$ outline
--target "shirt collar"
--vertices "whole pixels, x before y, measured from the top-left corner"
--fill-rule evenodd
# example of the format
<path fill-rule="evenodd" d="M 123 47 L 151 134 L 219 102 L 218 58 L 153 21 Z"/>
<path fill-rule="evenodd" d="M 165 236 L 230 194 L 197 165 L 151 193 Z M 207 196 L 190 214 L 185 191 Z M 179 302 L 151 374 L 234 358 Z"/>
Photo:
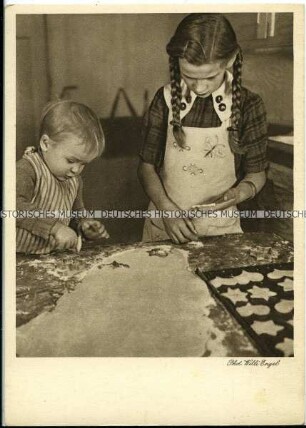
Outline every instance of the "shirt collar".
<path fill-rule="evenodd" d="M 224 80 L 220 87 L 215 91 L 212 94 L 213 103 L 214 109 L 218 116 L 221 121 L 223 122 L 231 117 L 232 97 L 232 83 L 233 77 L 231 73 L 226 69 Z M 183 80 L 182 83 L 183 96 L 185 97 L 187 91 L 187 87 L 186 83 Z M 197 97 L 197 95 L 192 91 L 190 91 L 191 101 L 191 106 Z"/>

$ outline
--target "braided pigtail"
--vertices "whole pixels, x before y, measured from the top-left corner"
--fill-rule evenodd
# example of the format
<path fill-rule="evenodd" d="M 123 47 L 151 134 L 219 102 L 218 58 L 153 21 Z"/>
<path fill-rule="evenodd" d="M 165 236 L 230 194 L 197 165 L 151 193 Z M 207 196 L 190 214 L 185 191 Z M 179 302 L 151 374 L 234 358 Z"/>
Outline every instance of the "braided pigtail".
<path fill-rule="evenodd" d="M 169 59 L 170 76 L 171 82 L 171 98 L 172 116 L 173 118 L 171 122 L 173 129 L 173 134 L 176 141 L 180 147 L 185 147 L 185 135 L 182 126 L 180 116 L 180 110 L 182 95 L 182 90 L 180 82 L 181 81 L 179 64 L 178 59 L 170 56 Z"/>
<path fill-rule="evenodd" d="M 241 83 L 242 67 L 243 59 L 240 47 L 233 65 L 233 70 L 232 93 L 232 107 L 231 126 L 232 127 L 228 128 L 229 134 L 229 143 L 231 148 L 234 153 L 242 154 L 245 153 L 246 149 L 242 147 L 240 140 L 241 130 Z"/>

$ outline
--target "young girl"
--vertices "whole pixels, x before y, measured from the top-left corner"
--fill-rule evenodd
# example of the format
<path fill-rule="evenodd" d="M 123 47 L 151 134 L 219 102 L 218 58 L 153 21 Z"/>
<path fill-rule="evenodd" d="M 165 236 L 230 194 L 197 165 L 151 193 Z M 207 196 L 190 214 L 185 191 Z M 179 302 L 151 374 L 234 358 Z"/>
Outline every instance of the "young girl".
<path fill-rule="evenodd" d="M 148 209 L 169 210 L 190 210 L 193 206 L 202 205 L 211 206 L 211 209 L 233 211 L 238 203 L 254 197 L 264 186 L 266 178 L 266 145 L 267 137 L 265 108 L 260 97 L 241 86 L 242 53 L 231 25 L 226 18 L 218 14 L 192 14 L 183 19 L 167 46 L 169 57 L 171 83 L 157 92 L 145 118 L 143 147 L 140 154 L 139 177 L 145 190 L 151 201 Z M 203 217 L 198 219 L 182 218 L 146 219 L 143 236 L 144 242 L 171 238 L 176 243 L 183 243 L 205 235 L 216 235 L 228 233 L 241 233 L 240 220 L 229 213 L 226 217 L 207 218 Z M 227 70 L 233 68 L 233 75 Z"/>
<path fill-rule="evenodd" d="M 45 108 L 41 121 L 39 145 L 37 149 L 33 147 L 27 148 L 22 159 L 17 162 L 17 210 L 33 211 L 37 210 L 44 211 L 73 210 L 80 211 L 84 210 L 82 194 L 82 180 L 80 175 L 85 165 L 102 154 L 105 144 L 104 135 L 98 118 L 87 106 L 71 101 L 66 100 L 49 103 Z M 52 214 L 49 218 L 17 218 L 16 242 L 17 252 L 39 254 L 45 254 L 55 250 L 76 249 L 78 237 L 76 232 L 69 225 L 69 218 L 65 219 L 55 218 Z M 99 221 L 92 219 L 81 219 L 77 227 L 78 233 L 89 239 L 108 238 L 108 234 L 104 227 Z"/>

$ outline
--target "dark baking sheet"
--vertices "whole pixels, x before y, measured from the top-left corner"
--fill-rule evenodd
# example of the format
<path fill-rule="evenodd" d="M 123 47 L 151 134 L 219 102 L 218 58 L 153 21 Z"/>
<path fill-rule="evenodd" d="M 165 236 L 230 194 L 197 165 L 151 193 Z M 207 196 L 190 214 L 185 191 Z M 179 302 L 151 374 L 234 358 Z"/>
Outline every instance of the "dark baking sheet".
<path fill-rule="evenodd" d="M 284 353 L 275 347 L 286 339 L 284 338 L 293 339 L 293 325 L 288 324 L 288 320 L 293 322 L 293 309 L 288 313 L 280 313 L 275 309 L 275 305 L 283 300 L 294 300 L 294 291 L 285 291 L 282 286 L 278 285 L 278 282 L 282 282 L 287 278 L 293 279 L 293 276 L 284 276 L 278 279 L 267 278 L 267 274 L 271 272 L 275 269 L 289 271 L 294 269 L 293 263 L 280 263 L 274 264 L 227 269 L 210 271 L 206 272 L 200 269 L 197 270 L 198 275 L 206 282 L 211 292 L 226 308 L 237 320 L 252 339 L 259 351 L 264 356 L 278 356 L 283 357 Z M 261 273 L 265 278 L 261 281 L 251 281 L 247 284 L 225 285 L 223 284 L 217 288 L 211 283 L 216 277 L 227 278 L 231 278 L 241 274 L 243 271 Z M 277 325 L 284 328 L 274 336 L 269 334 L 258 334 L 252 327 L 253 321 L 268 321 L 271 320 Z M 242 316 L 236 309 L 249 304 L 254 305 L 263 305 L 268 306 L 270 310 L 267 315 L 261 315 L 253 314 L 246 316 Z M 262 298 L 254 298 L 250 292 L 254 286 L 266 288 L 277 294 L 271 296 L 266 300 Z M 234 303 L 223 293 L 227 293 L 229 289 L 236 290 L 246 293 L 247 302 L 239 301 Z M 293 356 L 293 353 L 288 356 Z"/>

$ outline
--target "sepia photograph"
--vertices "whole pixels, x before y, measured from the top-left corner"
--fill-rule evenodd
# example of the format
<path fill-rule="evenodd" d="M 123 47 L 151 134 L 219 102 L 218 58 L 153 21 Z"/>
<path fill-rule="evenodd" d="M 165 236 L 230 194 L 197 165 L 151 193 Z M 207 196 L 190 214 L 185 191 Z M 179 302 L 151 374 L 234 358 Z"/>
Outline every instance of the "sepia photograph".
<path fill-rule="evenodd" d="M 4 161 L 9 170 L 3 216 L 10 252 L 6 254 L 6 272 L 12 284 L 6 321 L 11 329 L 9 352 L 15 377 L 20 372 L 24 383 L 28 366 L 40 370 L 49 365 L 70 364 L 77 369 L 89 364 L 106 374 L 108 364 L 119 365 L 133 366 L 149 364 L 178 367 L 205 367 L 214 397 L 221 388 L 221 374 L 213 374 L 221 364 L 229 377 L 240 371 L 236 380 L 244 378 L 244 370 L 259 370 L 263 384 L 283 365 L 289 369 L 300 362 L 303 350 L 301 307 L 304 289 L 303 254 L 304 196 L 301 191 L 304 181 L 303 81 L 303 6 L 266 7 L 260 4 L 255 7 L 192 6 L 183 8 L 116 7 L 88 9 L 71 5 L 64 7 L 17 7 L 6 22 L 11 46 L 6 62 L 6 114 L 11 142 Z M 82 419 L 79 425 L 131 423 L 158 424 L 230 423 L 236 418 L 225 410 L 220 420 L 198 412 L 199 418 L 164 417 L 151 413 L 146 421 L 145 404 L 139 417 L 120 419 L 114 406 L 102 416 Z M 11 421 L 62 424 L 61 414 L 14 418 L 10 412 Z M 297 410 L 283 419 L 286 405 L 274 420 L 287 423 L 302 419 L 297 400 Z M 270 388 L 278 388 L 274 380 L 255 393 L 255 409 Z M 274 421 L 271 413 L 266 420 L 263 411 L 253 418 L 258 424 Z M 65 424 L 76 424 L 79 408 L 74 415 L 66 415 Z M 280 393 L 279 408 L 289 390 L 289 382 Z M 241 410 L 241 424 L 250 422 L 250 415 Z M 62 398 L 70 376 L 65 372 L 66 386 L 57 390 Z M 38 400 L 40 386 L 30 400 Z M 247 395 L 247 384 L 238 393 Z M 273 398 L 270 392 L 264 406 Z"/>
<path fill-rule="evenodd" d="M 17 356 L 22 357 L 94 357 L 128 357 L 293 356 L 293 219 L 273 216 L 274 211 L 293 211 L 293 13 L 167 14 L 16 15 L 17 126 L 16 131 L 16 210 L 24 211 L 47 211 L 49 218 L 17 218 L 16 225 Z M 88 209 L 90 218 L 54 218 L 52 210 L 81 211 Z M 193 210 L 188 217 L 159 217 L 157 211 Z M 148 209 L 153 216 L 143 219 L 136 216 Z M 109 218 L 121 214 L 127 218 Z"/>

